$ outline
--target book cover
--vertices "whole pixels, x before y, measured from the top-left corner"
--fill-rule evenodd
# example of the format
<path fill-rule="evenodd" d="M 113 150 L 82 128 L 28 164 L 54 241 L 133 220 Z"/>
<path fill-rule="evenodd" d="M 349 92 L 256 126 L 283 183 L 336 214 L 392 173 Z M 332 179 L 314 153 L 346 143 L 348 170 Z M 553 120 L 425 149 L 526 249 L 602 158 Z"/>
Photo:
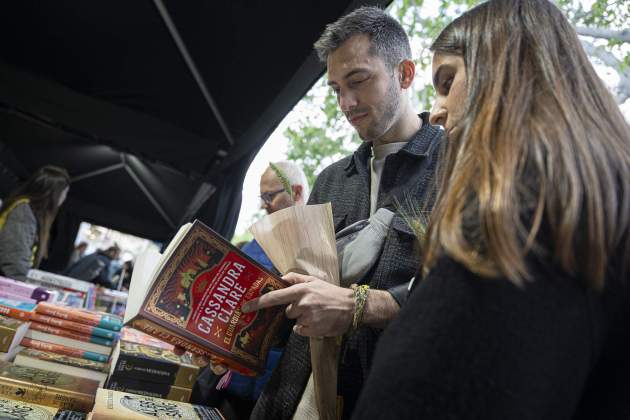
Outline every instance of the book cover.
<path fill-rule="evenodd" d="M 122 320 L 118 317 L 86 310 L 78 310 L 64 307 L 45 302 L 43 302 L 36 306 L 35 312 L 45 315 L 66 320 L 114 331 L 120 331 L 122 324 Z"/>
<path fill-rule="evenodd" d="M 59 344 L 75 346 L 87 350 L 105 354 L 109 354 L 114 344 L 114 340 L 107 339 L 79 333 L 74 331 L 68 330 L 50 325 L 37 322 L 31 322 L 29 333 L 26 335 L 30 338 Z"/>
<path fill-rule="evenodd" d="M 107 389 L 147 396 L 183 402 L 189 402 L 192 393 L 192 389 L 179 387 L 172 385 L 147 381 L 141 381 L 127 377 L 112 375 L 107 382 Z"/>
<path fill-rule="evenodd" d="M 0 397 L 4 397 L 32 403 L 73 410 L 86 412 L 90 410 L 94 402 L 94 397 L 99 385 L 97 381 L 76 377 L 56 372 L 16 365 L 6 362 L 0 362 Z"/>
<path fill-rule="evenodd" d="M 29 358 L 61 364 L 68 366 L 91 370 L 102 373 L 109 373 L 110 369 L 110 365 L 107 363 L 94 361 L 85 359 L 62 355 L 55 353 L 29 348 L 23 348 L 18 355 L 21 359 L 27 357 Z"/>
<path fill-rule="evenodd" d="M 186 388 L 192 388 L 199 373 L 199 366 L 193 365 L 189 354 L 179 356 L 169 350 L 128 342 L 120 340 L 112 354 L 111 367 L 111 375 L 122 377 L 128 377 L 142 381 L 149 381 Z"/>
<path fill-rule="evenodd" d="M 69 330 L 78 332 L 82 334 L 100 337 L 112 340 L 118 340 L 119 334 L 111 330 L 62 319 L 45 315 L 35 312 L 30 315 L 30 320 L 37 322 L 62 328 Z"/>
<path fill-rule="evenodd" d="M 26 303 L 37 304 L 38 302 L 34 299 L 27 297 L 22 296 L 9 292 L 2 290 L 0 290 L 0 299 L 5 299 L 24 302 Z"/>
<path fill-rule="evenodd" d="M 14 364 L 22 366 L 37 368 L 95 380 L 99 382 L 99 386 L 102 386 L 106 381 L 110 368 L 109 364 L 90 360 L 62 355 L 50 352 L 42 351 L 30 348 L 23 348 L 15 357 Z"/>
<path fill-rule="evenodd" d="M 23 320 L 30 320 L 31 317 L 36 306 L 36 304 L 23 302 L 18 300 L 0 298 L 0 315 L 4 315 L 10 317 Z"/>
<path fill-rule="evenodd" d="M 95 287 L 92 283 L 69 277 L 36 269 L 30 269 L 27 274 L 27 279 L 31 282 L 35 282 L 54 286 L 86 293 L 92 292 Z"/>
<path fill-rule="evenodd" d="M 225 420 L 219 411 L 214 408 L 157 398 L 132 394 L 99 388 L 97 392 L 94 407 L 91 414 L 93 420 L 145 420 L 149 418 L 199 420 Z"/>
<path fill-rule="evenodd" d="M 174 348 L 174 346 L 147 334 L 133 328 L 127 327 L 122 327 L 120 334 L 120 340 L 123 341 L 131 342 L 164 349 L 172 351 Z"/>
<path fill-rule="evenodd" d="M 267 292 L 286 287 L 281 279 L 252 260 L 219 235 L 197 220 L 191 225 L 184 226 L 172 242 L 159 262 L 159 267 L 148 280 L 136 276 L 136 269 L 132 281 L 126 319 L 131 326 L 159 338 L 197 353 L 215 357 L 233 369 L 247 375 L 252 375 L 263 372 L 268 351 L 285 324 L 284 307 L 275 307 L 244 315 L 240 309 L 243 302 L 256 298 Z M 134 295 L 134 282 L 150 284 L 146 297 L 137 312 L 131 299 Z"/>
<path fill-rule="evenodd" d="M 32 348 L 37 350 L 46 351 L 63 355 L 101 362 L 105 363 L 108 362 L 109 356 L 104 354 L 96 353 L 62 345 L 40 341 L 25 337 L 22 340 L 20 344 L 25 347 Z"/>
<path fill-rule="evenodd" d="M 0 315 L 0 352 L 7 353 L 11 352 L 14 347 L 19 345 L 22 339 L 27 332 L 30 323 L 20 320 Z"/>
<path fill-rule="evenodd" d="M 47 301 L 50 297 L 50 292 L 41 287 L 34 285 L 0 276 L 0 288 L 3 292 L 23 298 L 33 299 L 37 302 L 42 301 Z"/>
<path fill-rule="evenodd" d="M 35 404 L 4 398 L 0 398 L 0 419 L 23 420 L 84 420 L 87 416 L 83 413 Z"/>

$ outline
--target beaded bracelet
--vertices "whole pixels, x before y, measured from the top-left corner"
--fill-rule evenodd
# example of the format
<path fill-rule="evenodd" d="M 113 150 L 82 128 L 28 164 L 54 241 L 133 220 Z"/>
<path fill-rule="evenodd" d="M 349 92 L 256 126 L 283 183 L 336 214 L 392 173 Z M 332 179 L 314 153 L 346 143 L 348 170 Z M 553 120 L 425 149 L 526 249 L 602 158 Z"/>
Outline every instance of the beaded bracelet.
<path fill-rule="evenodd" d="M 359 286 L 354 283 L 351 287 L 354 291 L 355 306 L 352 325 L 352 331 L 356 331 L 359 327 L 361 325 L 365 308 L 367 301 L 369 285 L 363 285 Z"/>

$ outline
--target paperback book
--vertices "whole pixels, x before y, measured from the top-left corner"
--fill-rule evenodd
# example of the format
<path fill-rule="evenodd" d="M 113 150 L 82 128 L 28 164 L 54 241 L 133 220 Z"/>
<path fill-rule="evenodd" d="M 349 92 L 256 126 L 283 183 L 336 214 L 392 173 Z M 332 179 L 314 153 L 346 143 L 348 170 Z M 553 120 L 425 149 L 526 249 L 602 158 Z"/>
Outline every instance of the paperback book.
<path fill-rule="evenodd" d="M 97 353 L 58 344 L 50 343 L 25 337 L 21 342 L 21 346 L 43 351 L 46 351 L 58 354 L 90 360 L 104 363 L 108 362 L 109 356 L 104 354 Z"/>
<path fill-rule="evenodd" d="M 199 420 L 225 420 L 219 411 L 214 408 L 174 401 L 104 389 L 100 388 L 97 392 L 94 408 L 88 417 L 94 420 L 145 420 L 149 418 Z"/>
<path fill-rule="evenodd" d="M 199 366 L 193 365 L 189 354 L 179 356 L 169 350 L 128 342 L 120 340 L 117 344 L 111 359 L 111 376 L 131 378 L 137 380 L 177 386 L 184 388 L 192 388 L 199 373 Z"/>
<path fill-rule="evenodd" d="M 86 335 L 99 337 L 111 340 L 117 340 L 120 335 L 116 332 L 111 330 L 90 325 L 49 316 L 35 312 L 30 315 L 30 320 L 37 322 L 58 327 L 77 332 Z"/>
<path fill-rule="evenodd" d="M 113 340 L 87 335 L 53 326 L 36 322 L 31 322 L 30 328 L 26 337 L 42 341 L 69 346 L 76 347 L 85 350 L 109 355 L 110 354 L 114 344 Z"/>
<path fill-rule="evenodd" d="M 46 302 L 42 302 L 36 306 L 35 312 L 38 313 L 49 316 L 92 326 L 115 331 L 120 331 L 122 324 L 122 320 L 118 317 L 91 311 L 74 309 L 52 304 Z"/>
<path fill-rule="evenodd" d="M 241 306 L 244 302 L 258 297 L 265 293 L 286 287 L 280 278 L 249 258 L 233 245 L 199 221 L 182 226 L 163 254 L 148 251 L 139 258 L 134 269 L 125 319 L 126 324 L 175 345 L 180 346 L 190 351 L 212 357 L 245 375 L 263 373 L 268 352 L 286 325 L 283 307 L 265 309 L 254 313 L 242 313 Z"/>
<path fill-rule="evenodd" d="M 6 299 L 0 298 L 0 315 L 4 315 L 10 317 L 27 321 L 30 319 L 36 306 L 36 304 L 24 302 L 17 300 Z"/>
<path fill-rule="evenodd" d="M 98 382 L 91 380 L 45 370 L 21 366 L 6 362 L 0 362 L 0 397 L 12 399 L 71 410 L 86 412 L 92 408 L 96 391 L 98 387 Z"/>
<path fill-rule="evenodd" d="M 170 344 L 142 332 L 130 327 L 122 327 L 120 334 L 120 340 L 122 341 L 131 342 L 164 349 L 172 351 L 174 348 L 174 346 Z"/>
<path fill-rule="evenodd" d="M 0 398 L 0 419 L 13 420 L 84 420 L 87 416 L 83 413 L 73 411 L 65 410 L 57 408 L 15 400 L 4 398 Z"/>
<path fill-rule="evenodd" d="M 109 378 L 107 384 L 107 389 L 154 397 L 183 402 L 189 402 L 193 390 L 189 388 L 184 388 L 172 385 L 147 381 L 140 381 L 127 377 L 123 377 L 114 375 Z"/>
<path fill-rule="evenodd" d="M 22 366 L 47 370 L 98 381 L 100 386 L 104 385 L 108 375 L 110 368 L 109 364 L 75 357 L 67 356 L 55 353 L 28 348 L 23 348 L 15 357 L 14 364 Z"/>
<path fill-rule="evenodd" d="M 34 300 L 35 302 L 46 301 L 50 298 L 50 292 L 42 287 L 15 280 L 0 276 L 0 290 L 5 293 L 10 294 L 18 298 L 24 298 Z"/>

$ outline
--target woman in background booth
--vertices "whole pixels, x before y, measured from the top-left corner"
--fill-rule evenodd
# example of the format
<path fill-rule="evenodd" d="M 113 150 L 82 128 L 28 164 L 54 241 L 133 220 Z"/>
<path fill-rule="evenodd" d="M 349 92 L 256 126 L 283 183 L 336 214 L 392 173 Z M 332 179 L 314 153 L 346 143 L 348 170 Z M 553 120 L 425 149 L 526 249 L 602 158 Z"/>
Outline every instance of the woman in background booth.
<path fill-rule="evenodd" d="M 371 372 L 355 412 L 355 418 L 482 419 L 629 419 L 630 413 L 630 286 L 628 276 L 630 253 L 630 129 L 613 98 L 593 69 L 572 27 L 555 5 L 545 0 L 491 0 L 465 13 L 445 28 L 433 45 L 433 79 L 437 97 L 430 120 L 444 127 L 448 137 L 441 169 L 438 196 L 423 249 L 423 278 L 417 278 L 406 305 L 381 337 Z"/>
<path fill-rule="evenodd" d="M 0 274 L 20 281 L 25 279 L 29 269 L 38 267 L 43 258 L 47 257 L 50 230 L 59 208 L 66 198 L 69 189 L 70 179 L 66 170 L 55 166 L 48 165 L 39 169 L 25 182 L 9 194 L 0 209 Z"/>

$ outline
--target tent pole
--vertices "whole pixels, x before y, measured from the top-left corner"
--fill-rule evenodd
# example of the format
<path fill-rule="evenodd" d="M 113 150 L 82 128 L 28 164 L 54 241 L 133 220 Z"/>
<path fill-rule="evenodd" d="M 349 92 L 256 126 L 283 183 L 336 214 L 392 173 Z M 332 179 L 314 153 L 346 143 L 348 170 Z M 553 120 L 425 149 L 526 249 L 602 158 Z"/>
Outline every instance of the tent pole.
<path fill-rule="evenodd" d="M 110 172 L 121 169 L 125 166 L 122 162 L 117 164 L 111 165 L 103 168 L 88 172 L 84 174 L 76 176 L 71 178 L 71 183 L 77 182 L 86 179 L 101 175 Z"/>
<path fill-rule="evenodd" d="M 146 186 L 133 170 L 127 163 L 124 154 L 121 154 L 121 158 L 123 162 L 123 165 L 128 174 L 142 191 L 158 212 L 165 220 L 170 227 L 174 229 L 176 228 L 175 224 L 173 221 Z"/>
<path fill-rule="evenodd" d="M 201 92 L 207 103 L 211 109 L 221 128 L 229 144 L 234 146 L 234 140 L 214 100 L 209 92 L 201 74 L 198 69 L 183 40 L 180 35 L 178 30 L 162 0 L 154 0 L 154 3 L 160 14 L 179 51 L 198 85 Z"/>

